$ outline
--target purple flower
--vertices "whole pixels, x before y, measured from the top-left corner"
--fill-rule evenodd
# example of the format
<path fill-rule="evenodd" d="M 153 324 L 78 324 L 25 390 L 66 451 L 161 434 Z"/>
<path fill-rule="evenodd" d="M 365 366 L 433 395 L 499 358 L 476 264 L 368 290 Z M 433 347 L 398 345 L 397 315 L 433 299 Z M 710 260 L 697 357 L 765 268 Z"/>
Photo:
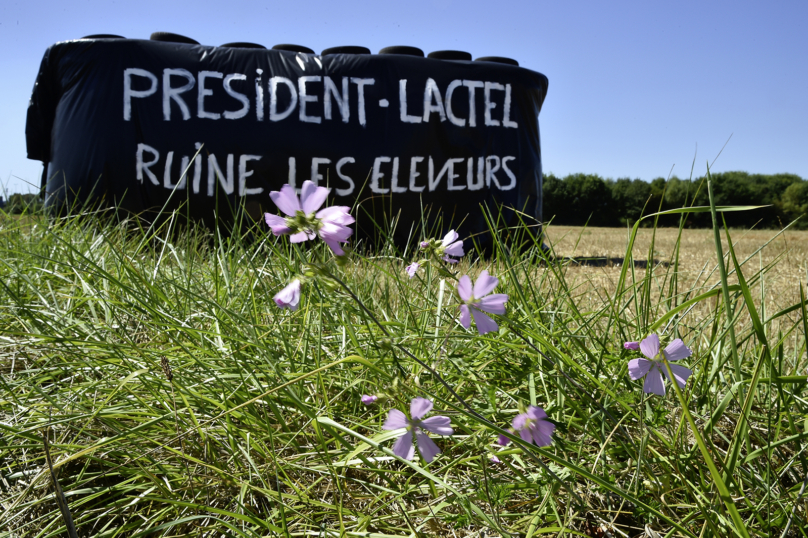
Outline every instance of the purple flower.
<path fill-rule="evenodd" d="M 640 346 L 639 342 L 625 342 L 624 344 L 624 348 L 630 350 L 639 350 Z"/>
<path fill-rule="evenodd" d="M 421 263 L 414 262 L 413 263 L 405 268 L 406 273 L 408 274 L 410 278 L 414 277 L 416 273 L 420 267 Z"/>
<path fill-rule="evenodd" d="M 406 432 L 401 435 L 393 446 L 393 451 L 395 455 L 411 461 L 414 455 L 413 434 L 415 435 L 419 451 L 426 462 L 431 462 L 440 451 L 436 444 L 429 438 L 423 430 L 446 436 L 454 434 L 450 424 L 450 418 L 445 416 L 435 416 L 424 420 L 420 419 L 432 409 L 433 403 L 428 399 L 417 397 L 411 401 L 410 414 L 412 418 L 408 418 L 404 413 L 396 409 L 391 409 L 383 426 L 384 430 L 395 430 L 401 428 L 406 428 Z"/>
<path fill-rule="evenodd" d="M 501 463 L 501 460 L 495 455 L 491 455 L 490 458 L 490 462 L 493 464 L 497 464 Z"/>
<path fill-rule="evenodd" d="M 348 213 L 349 209 L 347 206 L 333 206 L 323 209 L 317 213 L 321 226 L 317 233 L 320 237 L 331 249 L 337 256 L 341 256 L 345 254 L 339 243 L 345 243 L 352 234 L 353 230 L 347 226 L 355 222 L 355 219 Z"/>
<path fill-rule="evenodd" d="M 493 331 L 498 331 L 498 324 L 483 312 L 501 315 L 505 314 L 505 302 L 509 299 L 507 294 L 497 294 L 489 295 L 498 283 L 498 278 L 489 275 L 485 269 L 481 274 L 472 288 L 471 279 L 466 275 L 462 276 L 459 281 L 457 287 L 458 294 L 464 303 L 460 307 L 461 314 L 460 319 L 460 324 L 469 329 L 472 314 L 480 335 Z"/>
<path fill-rule="evenodd" d="M 459 260 L 449 257 L 460 257 L 464 255 L 463 242 L 457 239 L 459 236 L 455 230 L 450 230 L 444 237 L 439 248 L 443 255 L 442 260 L 448 263 L 456 264 Z"/>
<path fill-rule="evenodd" d="M 275 295 L 273 299 L 278 306 L 283 309 L 288 308 L 293 311 L 297 310 L 299 304 L 301 292 L 301 282 L 297 279 L 295 279 Z"/>
<path fill-rule="evenodd" d="M 430 245 L 430 242 L 425 240 L 420 242 L 420 248 L 423 250 L 427 249 Z"/>
<path fill-rule="evenodd" d="M 363 395 L 361 398 L 361 403 L 365 404 L 366 405 L 370 405 L 374 403 L 378 398 L 376 395 Z"/>
<path fill-rule="evenodd" d="M 291 234 L 290 241 L 294 243 L 306 241 L 318 236 L 329 246 L 336 255 L 341 256 L 344 252 L 338 243 L 345 243 L 354 231 L 346 226 L 356 222 L 350 215 L 348 206 L 333 206 L 319 210 L 331 190 L 317 186 L 309 179 L 302 184 L 300 201 L 293 187 L 287 184 L 283 185 L 280 191 L 270 191 L 270 198 L 282 212 L 288 216 L 286 218 L 268 213 L 265 214 L 265 220 L 275 236 Z"/>
<path fill-rule="evenodd" d="M 551 445 L 551 437 L 556 427 L 553 423 L 549 421 L 546 413 L 542 408 L 535 406 L 530 406 L 525 413 L 519 414 L 515 417 L 512 423 L 513 431 L 519 433 L 521 438 L 528 443 L 533 442 L 539 447 Z M 511 440 L 501 434 L 498 441 L 501 446 L 506 446 Z"/>
<path fill-rule="evenodd" d="M 641 351 L 647 358 L 632 359 L 629 363 L 628 368 L 631 379 L 636 380 L 645 376 L 645 380 L 643 388 L 644 392 L 664 396 L 666 392 L 662 376 L 669 377 L 666 366 L 659 356 L 663 354 L 668 361 L 676 361 L 691 355 L 692 351 L 684 345 L 681 339 L 676 339 L 667 346 L 664 351 L 660 351 L 660 339 L 655 333 L 640 342 L 639 347 Z M 688 377 L 692 374 L 692 370 L 679 365 L 669 364 L 679 388 L 684 388 Z"/>

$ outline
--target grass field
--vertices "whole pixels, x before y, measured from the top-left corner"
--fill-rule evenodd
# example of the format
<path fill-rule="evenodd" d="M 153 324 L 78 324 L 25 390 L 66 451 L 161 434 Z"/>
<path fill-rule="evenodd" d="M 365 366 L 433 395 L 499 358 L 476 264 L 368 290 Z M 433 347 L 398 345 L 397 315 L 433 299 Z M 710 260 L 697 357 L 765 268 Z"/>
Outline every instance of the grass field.
<path fill-rule="evenodd" d="M 433 262 L 410 279 L 404 270 L 416 257 L 387 249 L 337 260 L 320 240 L 293 245 L 259 227 L 257 241 L 201 233 L 181 235 L 73 219 L 48 227 L 43 221 L 2 218 L 0 225 L 0 380 L 0 537 L 66 536 L 66 518 L 53 487 L 58 480 L 79 536 L 246 536 L 344 536 L 378 538 L 414 536 L 616 536 L 647 537 L 807 536 L 808 427 L 805 284 L 808 250 L 808 232 L 730 230 L 734 252 L 721 229 L 721 258 L 713 230 L 639 229 L 629 252 L 630 229 L 548 227 L 547 238 L 558 258 L 548 261 L 537 247 L 518 254 L 498 248 L 488 260 L 467 255 L 454 267 Z M 622 345 L 656 333 L 664 347 L 679 337 L 694 353 L 677 363 L 693 370 L 683 390 L 665 380 L 666 396 L 644 393 L 642 379 L 631 380 L 627 364 L 643 355 Z M 442 452 L 429 462 L 416 450 L 412 461 L 399 456 L 393 443 L 404 431 L 383 429 L 392 408 L 410 414 L 410 401 L 419 396 L 435 403 L 429 416 L 449 417 L 453 435 L 429 434 Z M 494 292 L 508 295 L 505 315 L 492 315 L 500 329 L 483 335 L 460 324 L 456 286 L 462 274 L 476 280 L 484 269 L 499 279 Z M 555 427 L 549 447 L 527 442 L 509 430 L 528 406 L 542 407 Z M 272 298 L 297 276 L 305 279 L 298 310 L 280 309 Z M 618 257 L 602 267 L 577 265 L 572 257 Z M 378 396 L 369 406 L 360 401 L 362 395 Z M 44 438 L 48 443 L 53 472 L 48 468 Z M 634 264 L 651 258 L 663 263 Z"/>

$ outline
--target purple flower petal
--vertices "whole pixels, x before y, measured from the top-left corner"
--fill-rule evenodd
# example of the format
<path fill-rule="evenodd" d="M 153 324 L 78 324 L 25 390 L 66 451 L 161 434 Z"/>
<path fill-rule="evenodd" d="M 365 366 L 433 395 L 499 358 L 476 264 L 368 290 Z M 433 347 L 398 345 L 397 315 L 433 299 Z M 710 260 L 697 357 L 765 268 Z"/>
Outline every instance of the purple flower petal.
<path fill-rule="evenodd" d="M 458 257 L 464 256 L 463 241 L 457 241 L 445 247 L 444 252 L 447 255 Z"/>
<path fill-rule="evenodd" d="M 638 359 L 634 359 L 629 361 L 628 367 L 629 375 L 632 380 L 636 380 L 641 378 L 647 374 L 653 363 L 646 359 L 640 358 Z"/>
<path fill-rule="evenodd" d="M 356 221 L 350 214 L 350 208 L 346 206 L 330 206 L 317 212 L 315 217 L 323 221 L 344 226 L 350 225 Z"/>
<path fill-rule="evenodd" d="M 639 342 L 625 342 L 624 344 L 624 348 L 626 349 L 633 350 L 639 350 L 640 346 Z"/>
<path fill-rule="evenodd" d="M 536 406 L 530 406 L 524 414 L 517 415 L 514 419 L 513 424 L 514 429 L 518 430 L 521 438 L 527 442 L 533 442 L 538 446 L 547 446 L 551 444 L 551 435 L 555 429 L 555 425 L 547 420 L 547 414 L 543 408 Z M 526 426 L 529 418 L 530 420 L 529 426 Z"/>
<path fill-rule="evenodd" d="M 652 393 L 661 396 L 665 396 L 665 389 L 662 376 L 658 368 L 655 367 L 650 370 L 646 376 L 643 388 L 644 392 L 651 394 Z"/>
<path fill-rule="evenodd" d="M 433 408 L 433 403 L 429 400 L 425 398 L 417 397 L 412 399 L 410 409 L 410 415 L 413 420 L 419 420 Z"/>
<path fill-rule="evenodd" d="M 458 294 L 463 302 L 467 302 L 471 299 L 472 295 L 472 285 L 470 277 L 467 275 L 465 275 L 460 278 L 458 282 L 457 287 Z M 465 326 L 468 328 L 468 325 Z"/>
<path fill-rule="evenodd" d="M 309 232 L 305 231 L 301 231 L 290 236 L 290 243 L 297 243 L 304 242 L 308 240 L 312 239 L 316 236 Z"/>
<path fill-rule="evenodd" d="M 364 405 L 370 405 L 374 403 L 378 398 L 377 396 L 373 395 L 363 395 L 360 400 Z"/>
<path fill-rule="evenodd" d="M 531 443 L 533 438 L 531 430 L 528 426 L 519 430 L 520 437 L 527 443 Z"/>
<path fill-rule="evenodd" d="M 290 233 L 291 229 L 286 225 L 286 221 L 283 217 L 269 213 L 265 213 L 264 217 L 267 224 L 271 229 L 274 235 L 278 236 Z"/>
<path fill-rule="evenodd" d="M 284 225 L 279 225 L 281 226 L 275 226 L 271 227 L 271 229 L 272 233 L 276 236 L 286 235 L 292 232 L 292 229 Z"/>
<path fill-rule="evenodd" d="M 444 237 L 442 241 L 442 245 L 447 246 L 457 241 L 459 234 L 454 230 L 450 230 Z"/>
<path fill-rule="evenodd" d="M 420 267 L 420 263 L 414 262 L 405 268 L 406 273 L 408 274 L 410 278 L 413 278 Z"/>
<path fill-rule="evenodd" d="M 323 221 L 320 229 L 318 232 L 319 236 L 325 241 L 329 241 L 346 242 L 353 232 L 352 229 L 341 225 Z"/>
<path fill-rule="evenodd" d="M 544 409 L 540 407 L 531 405 L 528 409 L 526 413 L 531 420 L 542 420 L 548 417 Z"/>
<path fill-rule="evenodd" d="M 434 416 L 423 420 L 419 424 L 419 426 L 426 430 L 439 435 L 449 436 L 453 434 L 453 430 L 450 425 L 451 423 L 451 418 L 444 416 Z"/>
<path fill-rule="evenodd" d="M 407 460 L 412 460 L 414 455 L 414 447 L 412 441 L 412 430 L 407 430 L 396 442 L 393 447 L 393 452 L 395 455 Z"/>
<path fill-rule="evenodd" d="M 552 435 L 556 428 L 556 425 L 548 420 L 542 419 L 535 424 L 535 430 L 533 434 L 534 440 L 538 446 L 548 446 L 552 444 Z"/>
<path fill-rule="evenodd" d="M 428 248 L 430 243 L 427 241 L 421 241 L 420 243 L 420 247 L 422 250 Z"/>
<path fill-rule="evenodd" d="M 691 355 L 692 351 L 685 345 L 681 339 L 675 339 L 664 350 L 665 355 L 669 361 L 676 361 Z"/>
<path fill-rule="evenodd" d="M 387 418 L 381 429 L 388 430 L 393 430 L 407 427 L 409 424 L 406 415 L 401 411 L 397 409 L 391 409 L 388 413 Z"/>
<path fill-rule="evenodd" d="M 441 452 L 438 446 L 434 443 L 435 442 L 419 429 L 416 433 L 417 444 L 419 451 L 424 459 L 427 463 L 431 462 L 437 454 Z"/>
<path fill-rule="evenodd" d="M 683 366 L 674 364 L 670 364 L 671 371 L 673 372 L 676 381 L 680 388 L 684 388 L 686 384 L 686 381 L 692 373 L 693 371 Z M 662 371 L 666 378 L 670 379 L 666 368 L 662 364 L 660 367 Z"/>
<path fill-rule="evenodd" d="M 264 220 L 270 228 L 274 228 L 276 226 L 286 226 L 286 219 L 278 215 L 274 215 L 271 213 L 264 213 Z"/>
<path fill-rule="evenodd" d="M 270 197 L 277 207 L 284 213 L 289 216 L 294 216 L 297 211 L 301 209 L 300 204 L 294 189 L 291 185 L 286 184 L 282 186 L 280 191 L 274 191 L 270 192 Z"/>
<path fill-rule="evenodd" d="M 452 258 L 447 255 L 444 255 L 441 259 L 445 262 L 451 264 L 455 264 L 459 262 L 459 260 L 457 259 Z"/>
<path fill-rule="evenodd" d="M 483 270 L 474 285 L 473 292 L 474 298 L 478 300 L 487 295 L 495 288 L 498 283 L 498 279 L 496 277 L 490 276 L 487 270 Z"/>
<path fill-rule="evenodd" d="M 471 308 L 472 313 L 480 336 L 490 332 L 498 331 L 499 328 L 497 323 L 484 313 L 475 308 Z"/>
<path fill-rule="evenodd" d="M 648 358 L 654 360 L 659 353 L 660 349 L 660 344 L 659 337 L 655 334 L 651 334 L 645 339 L 640 342 L 640 349 L 643 354 Z"/>
<path fill-rule="evenodd" d="M 310 180 L 305 180 L 301 189 L 301 206 L 304 213 L 307 214 L 315 213 L 322 205 L 325 201 L 330 191 L 331 190 L 323 187 L 318 187 L 315 183 Z"/>
<path fill-rule="evenodd" d="M 468 305 L 462 304 L 464 305 L 460 305 L 460 317 L 459 321 L 462 326 L 467 329 L 470 327 L 471 321 L 470 309 L 469 309 Z"/>
<path fill-rule="evenodd" d="M 342 256 L 345 254 L 344 250 L 340 247 L 339 242 L 330 240 L 324 239 L 324 241 L 334 253 L 337 256 Z"/>
<path fill-rule="evenodd" d="M 547 420 L 547 415 L 543 408 L 535 406 L 530 406 L 526 413 L 520 414 L 515 417 L 512 423 L 513 427 L 524 441 L 529 443 L 532 442 L 539 446 L 547 446 L 551 444 L 552 440 L 551 436 L 556 428 L 555 424 Z M 508 439 L 500 435 L 500 444 L 503 444 L 502 439 Z"/>
<path fill-rule="evenodd" d="M 299 304 L 301 292 L 301 284 L 299 280 L 295 279 L 274 296 L 273 301 L 281 308 L 288 308 L 293 311 L 297 310 Z"/>
<path fill-rule="evenodd" d="M 555 431 L 556 425 L 548 419 L 546 418 L 538 422 L 538 428 L 545 434 L 549 436 Z"/>
<path fill-rule="evenodd" d="M 501 460 L 495 455 L 491 455 L 489 459 L 492 464 L 497 464 L 501 463 Z"/>
<path fill-rule="evenodd" d="M 491 294 L 493 295 L 488 295 L 479 300 L 478 304 L 480 309 L 486 312 L 494 314 L 503 315 L 505 314 L 505 303 L 508 299 L 508 294 Z"/>
<path fill-rule="evenodd" d="M 531 432 L 533 440 L 537 446 L 541 447 L 544 446 L 548 446 L 552 444 L 551 434 L 555 429 L 555 425 L 545 420 L 541 420 L 532 425 Z"/>
<path fill-rule="evenodd" d="M 510 443 L 510 439 L 501 433 L 498 437 L 498 441 L 497 441 L 500 446 L 506 446 Z"/>

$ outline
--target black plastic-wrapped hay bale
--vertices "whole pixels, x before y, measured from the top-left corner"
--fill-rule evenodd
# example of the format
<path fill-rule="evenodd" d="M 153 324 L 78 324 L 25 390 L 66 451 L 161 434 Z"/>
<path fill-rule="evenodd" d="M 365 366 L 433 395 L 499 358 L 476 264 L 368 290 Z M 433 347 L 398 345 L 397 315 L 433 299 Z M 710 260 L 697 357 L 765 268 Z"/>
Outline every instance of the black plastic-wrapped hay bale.
<path fill-rule="evenodd" d="M 419 57 L 424 57 L 424 54 L 422 50 L 416 47 L 410 46 L 389 46 L 382 48 L 379 52 L 379 54 L 391 54 L 412 56 Z"/>
<path fill-rule="evenodd" d="M 278 44 L 272 47 L 272 49 L 275 50 L 291 52 L 296 52 L 310 54 L 314 54 L 313 50 L 307 47 L 301 45 L 291 44 Z"/>
<path fill-rule="evenodd" d="M 231 42 L 220 45 L 222 47 L 235 48 L 258 49 L 262 50 L 266 50 L 266 47 L 264 45 L 248 42 Z"/>
<path fill-rule="evenodd" d="M 91 34 L 93 35 L 88 35 L 81 38 L 82 39 L 125 39 L 125 37 L 117 35 L 111 34 Z"/>
<path fill-rule="evenodd" d="M 199 45 L 199 42 L 189 37 L 174 33 L 168 32 L 153 32 L 150 37 L 150 40 L 155 41 L 165 42 L 172 43 L 178 43 L 194 45 Z"/>
<path fill-rule="evenodd" d="M 267 195 L 287 182 L 299 187 L 306 178 L 330 186 L 335 203 L 356 207 L 358 236 L 372 234 L 376 222 L 399 218 L 397 231 L 406 239 L 412 226 L 422 224 L 422 209 L 467 236 L 487 230 L 480 204 L 507 206 L 540 221 L 542 177 L 538 117 L 549 83 L 541 73 L 500 62 L 423 58 L 396 47 L 388 54 L 302 54 L 304 47 L 284 45 L 284 50 L 194 45 L 165 35 L 155 40 L 112 39 L 63 41 L 50 47 L 44 55 L 29 107 L 26 131 L 29 158 L 46 162 L 46 206 L 56 208 L 102 199 L 123 211 L 149 216 L 164 208 L 187 207 L 191 216 L 212 225 L 233 222 L 231 209 L 244 203 L 255 218 L 262 211 L 277 211 Z"/>
<path fill-rule="evenodd" d="M 470 53 L 464 51 L 450 50 L 442 50 L 438 51 L 434 51 L 428 54 L 428 58 L 436 59 L 449 60 L 460 60 L 469 61 L 473 58 Z"/>
<path fill-rule="evenodd" d="M 518 67 L 519 65 L 518 61 L 510 58 L 498 56 L 487 56 L 485 57 L 479 57 L 474 61 L 481 62 L 486 62 L 499 63 Z"/>
<path fill-rule="evenodd" d="M 333 54 L 370 54 L 370 50 L 366 47 L 360 46 L 338 46 L 325 49 L 321 52 L 322 56 Z"/>

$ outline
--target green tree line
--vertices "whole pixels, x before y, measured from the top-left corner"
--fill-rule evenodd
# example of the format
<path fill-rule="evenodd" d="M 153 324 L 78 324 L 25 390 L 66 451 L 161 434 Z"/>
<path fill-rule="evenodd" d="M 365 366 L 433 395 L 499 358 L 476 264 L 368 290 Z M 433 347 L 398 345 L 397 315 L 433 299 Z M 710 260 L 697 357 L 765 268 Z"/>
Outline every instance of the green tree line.
<path fill-rule="evenodd" d="M 561 225 L 584 225 L 609 227 L 631 225 L 643 215 L 674 208 L 709 205 L 706 178 L 682 179 L 675 176 L 667 179 L 660 177 L 649 182 L 631 178 L 606 179 L 594 174 L 579 174 L 559 178 L 552 174 L 544 175 L 543 192 L 543 219 Z M 795 174 L 780 174 L 768 175 L 735 171 L 712 174 L 712 187 L 716 205 L 768 205 L 758 210 L 723 214 L 729 225 L 735 227 L 749 227 L 780 228 L 795 220 L 797 229 L 808 229 L 808 181 Z M 42 198 L 35 194 L 11 194 L 2 209 L 7 213 L 35 213 L 42 210 Z M 712 226 L 709 213 L 688 214 L 684 226 L 692 228 Z M 659 226 L 678 226 L 680 216 L 672 215 L 660 217 Z M 652 219 L 647 219 L 645 225 L 652 225 Z"/>
<path fill-rule="evenodd" d="M 42 198 L 39 194 L 27 193 L 26 194 L 14 193 L 9 196 L 6 201 L 0 195 L 0 208 L 8 214 L 19 214 L 26 213 L 28 214 L 41 212 L 44 205 Z"/>
<path fill-rule="evenodd" d="M 660 177 L 650 182 L 631 178 L 607 179 L 591 174 L 572 174 L 562 178 L 547 173 L 543 185 L 543 218 L 556 224 L 602 226 L 606 227 L 632 225 L 642 216 L 660 211 L 690 206 L 709 206 L 706 177 L 683 179 L 674 176 L 668 179 Z M 716 205 L 743 205 L 768 206 L 754 211 L 724 213 L 728 225 L 735 227 L 781 228 L 796 219 L 795 228 L 808 229 L 808 181 L 795 174 L 781 174 L 767 175 L 733 171 L 712 174 L 712 190 Z M 686 215 L 685 227 L 695 228 L 712 226 L 710 213 Z M 680 215 L 660 216 L 659 226 L 678 226 Z M 647 219 L 646 225 L 653 225 L 653 219 Z"/>

